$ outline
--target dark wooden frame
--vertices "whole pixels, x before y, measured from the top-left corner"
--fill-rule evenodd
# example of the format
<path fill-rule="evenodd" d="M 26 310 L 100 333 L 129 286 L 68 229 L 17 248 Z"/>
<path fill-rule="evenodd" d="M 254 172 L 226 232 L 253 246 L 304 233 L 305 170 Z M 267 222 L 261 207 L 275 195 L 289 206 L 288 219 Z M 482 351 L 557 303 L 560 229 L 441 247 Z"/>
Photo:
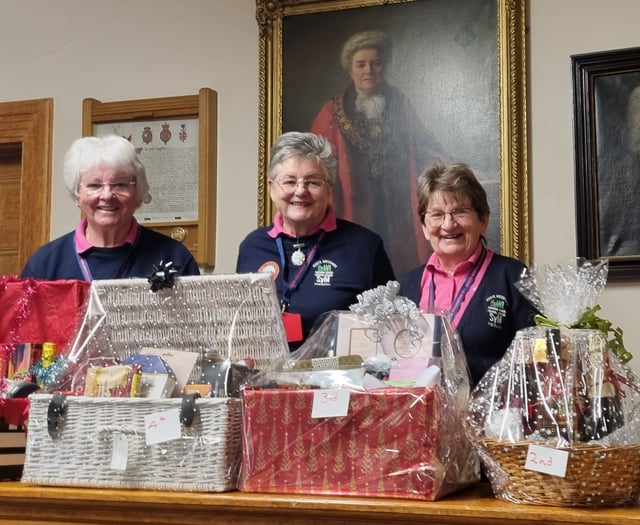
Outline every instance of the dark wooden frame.
<path fill-rule="evenodd" d="M 498 17 L 496 41 L 498 60 L 500 119 L 499 125 L 500 143 L 500 240 L 502 253 L 530 263 L 529 232 L 529 202 L 527 157 L 526 100 L 527 73 L 526 66 L 526 0 L 496 0 Z M 260 36 L 259 95 L 259 115 L 258 226 L 270 224 L 274 212 L 267 188 L 266 173 L 271 146 L 274 140 L 282 131 L 282 83 L 283 19 L 295 15 L 383 5 L 390 8 L 394 5 L 415 0 L 256 0 L 256 15 Z"/>
<path fill-rule="evenodd" d="M 640 79 L 640 47 L 571 55 L 573 86 L 575 158 L 575 178 L 576 256 L 591 259 L 607 258 L 609 262 L 609 280 L 630 280 L 640 278 L 640 251 L 636 254 L 614 255 L 601 248 L 602 244 L 600 235 L 603 224 L 600 219 L 603 209 L 599 194 L 599 185 L 604 185 L 603 174 L 598 172 L 598 130 L 607 130 L 607 123 L 598 122 L 596 105 L 597 81 L 603 77 L 620 76 L 630 73 L 638 73 Z M 625 228 L 625 221 L 620 219 L 620 228 Z M 629 187 L 623 187 L 622 191 L 629 191 Z"/>

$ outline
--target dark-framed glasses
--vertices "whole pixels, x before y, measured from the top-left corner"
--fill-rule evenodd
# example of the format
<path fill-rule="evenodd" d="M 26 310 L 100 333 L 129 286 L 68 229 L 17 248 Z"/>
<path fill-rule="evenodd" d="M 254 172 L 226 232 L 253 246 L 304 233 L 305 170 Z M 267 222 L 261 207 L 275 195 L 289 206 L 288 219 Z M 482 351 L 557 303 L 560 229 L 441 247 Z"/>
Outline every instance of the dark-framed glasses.
<path fill-rule="evenodd" d="M 280 186 L 285 193 L 294 193 L 299 185 L 310 192 L 319 191 L 327 184 L 327 180 L 315 177 L 300 179 L 293 177 L 274 178 L 276 183 Z"/>
<path fill-rule="evenodd" d="M 126 196 L 130 195 L 134 190 L 137 181 L 117 181 L 110 183 L 95 182 L 87 183 L 81 183 L 80 186 L 87 194 L 92 195 L 101 194 L 105 187 L 111 192 L 117 195 Z"/>
<path fill-rule="evenodd" d="M 457 208 L 448 212 L 437 210 L 426 212 L 425 216 L 429 224 L 436 226 L 443 224 L 447 215 L 450 216 L 451 220 L 459 224 L 463 224 L 469 221 L 473 214 L 474 208 L 470 207 L 465 207 L 461 208 Z"/>

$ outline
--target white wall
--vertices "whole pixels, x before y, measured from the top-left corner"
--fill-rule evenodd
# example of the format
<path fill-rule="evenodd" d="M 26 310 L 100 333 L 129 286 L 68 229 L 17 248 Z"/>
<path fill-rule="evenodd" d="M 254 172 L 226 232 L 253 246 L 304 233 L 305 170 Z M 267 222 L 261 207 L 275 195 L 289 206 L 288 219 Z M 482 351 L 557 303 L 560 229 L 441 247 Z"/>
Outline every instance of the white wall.
<path fill-rule="evenodd" d="M 55 0 L 0 0 L 0 102 L 49 97 L 55 98 L 54 174 L 52 208 L 52 237 L 72 229 L 78 215 L 64 192 L 61 173 L 62 157 L 72 140 L 81 134 L 81 99 L 91 97 L 104 101 L 195 94 L 201 86 L 215 89 L 219 96 L 217 273 L 233 271 L 238 242 L 256 223 L 258 138 L 258 33 L 255 18 L 255 0 Z M 637 26 L 640 4 L 637 0 L 530 0 L 530 115 L 530 174 L 532 194 L 531 245 L 535 263 L 564 262 L 575 255 L 574 189 L 572 101 L 570 54 L 639 46 Z M 637 357 L 631 363 L 640 370 L 640 325 L 635 318 L 640 300 L 640 285 L 609 285 L 602 298 L 603 314 L 624 329 L 627 346 Z"/>
<path fill-rule="evenodd" d="M 640 46 L 637 22 L 640 12 L 640 3 L 635 0 L 530 0 L 529 76 L 530 80 L 530 176 L 532 192 L 532 244 L 534 261 L 543 264 L 553 264 L 565 261 L 574 256 L 576 243 L 575 224 L 573 113 L 571 63 L 570 56 L 574 54 Z M 640 370 L 640 323 L 638 317 L 640 298 L 640 284 L 609 284 L 600 302 L 603 309 L 599 314 L 623 329 L 625 344 L 635 357 L 631 363 L 636 370 Z"/>
<path fill-rule="evenodd" d="M 234 270 L 238 242 L 241 237 L 256 226 L 258 139 L 258 33 L 255 18 L 255 0 L 32 0 L 0 0 L 0 102 L 50 97 L 54 98 L 54 155 L 51 235 L 55 237 L 72 229 L 78 218 L 77 209 L 68 198 L 62 179 L 62 159 L 71 142 L 81 135 L 82 99 L 88 97 L 108 101 L 198 94 L 200 87 L 210 87 L 218 92 L 218 139 L 217 272 L 230 272 Z"/>

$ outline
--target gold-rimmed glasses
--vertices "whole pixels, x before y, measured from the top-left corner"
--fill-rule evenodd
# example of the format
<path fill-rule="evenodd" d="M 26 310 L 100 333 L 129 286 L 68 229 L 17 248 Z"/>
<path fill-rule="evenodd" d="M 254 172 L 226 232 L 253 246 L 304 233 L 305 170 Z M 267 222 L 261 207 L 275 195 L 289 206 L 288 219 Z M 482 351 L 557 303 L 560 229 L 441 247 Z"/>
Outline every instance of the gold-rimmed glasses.
<path fill-rule="evenodd" d="M 440 210 L 435 210 L 426 212 L 425 216 L 429 224 L 433 226 L 439 226 L 443 224 L 447 215 L 450 216 L 451 220 L 459 224 L 463 224 L 469 221 L 472 216 L 474 209 L 473 207 L 464 207 L 460 208 L 457 208 L 448 212 Z"/>
<path fill-rule="evenodd" d="M 82 183 L 79 185 L 88 195 L 97 195 L 101 193 L 106 186 L 114 194 L 122 196 L 129 196 L 134 190 L 136 183 L 135 181 L 115 181 L 117 182 L 105 183 L 100 182 Z"/>
<path fill-rule="evenodd" d="M 316 177 L 306 178 L 285 177 L 273 179 L 281 188 L 286 193 L 294 193 L 300 184 L 306 190 L 312 192 L 319 191 L 326 185 L 328 180 Z"/>

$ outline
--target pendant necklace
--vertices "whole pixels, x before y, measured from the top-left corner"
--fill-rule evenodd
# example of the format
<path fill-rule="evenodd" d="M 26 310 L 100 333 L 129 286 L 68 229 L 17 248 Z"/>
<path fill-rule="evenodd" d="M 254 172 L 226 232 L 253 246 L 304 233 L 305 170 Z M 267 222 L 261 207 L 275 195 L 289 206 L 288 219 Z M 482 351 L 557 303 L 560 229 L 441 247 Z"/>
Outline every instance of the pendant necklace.
<path fill-rule="evenodd" d="M 304 243 L 300 243 L 298 238 L 296 239 L 296 243 L 292 245 L 295 250 L 291 256 L 291 261 L 293 265 L 297 266 L 301 266 L 305 261 L 306 257 L 302 249 L 305 245 Z"/>

